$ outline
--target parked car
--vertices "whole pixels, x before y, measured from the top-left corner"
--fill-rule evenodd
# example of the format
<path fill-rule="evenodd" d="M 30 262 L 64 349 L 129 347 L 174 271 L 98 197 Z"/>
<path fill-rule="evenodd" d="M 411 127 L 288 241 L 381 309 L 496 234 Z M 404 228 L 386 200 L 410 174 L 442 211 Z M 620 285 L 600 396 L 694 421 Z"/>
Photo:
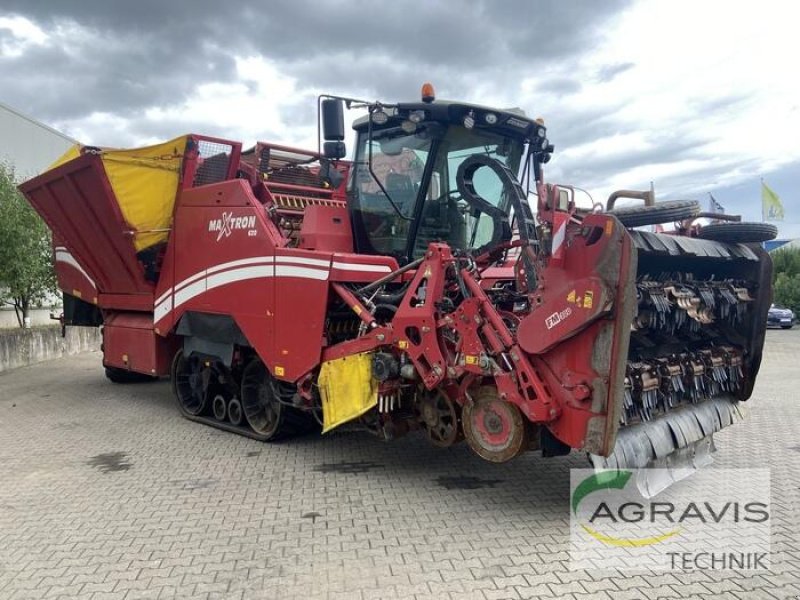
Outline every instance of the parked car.
<path fill-rule="evenodd" d="M 772 304 L 768 312 L 767 325 L 770 326 L 779 326 L 785 329 L 789 329 L 793 327 L 795 318 L 793 311 L 787 308 Z"/>

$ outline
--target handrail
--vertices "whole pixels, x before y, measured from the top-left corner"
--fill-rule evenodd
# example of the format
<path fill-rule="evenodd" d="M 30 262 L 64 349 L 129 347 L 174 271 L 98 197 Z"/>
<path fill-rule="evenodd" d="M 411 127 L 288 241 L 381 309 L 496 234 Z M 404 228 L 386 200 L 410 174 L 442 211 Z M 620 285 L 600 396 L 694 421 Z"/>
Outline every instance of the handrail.
<path fill-rule="evenodd" d="M 617 199 L 622 198 L 639 199 L 644 200 L 645 206 L 653 206 L 655 203 L 655 194 L 653 190 L 646 191 L 628 190 L 618 190 L 611 193 L 607 201 L 606 210 L 609 211 L 613 209 Z"/>

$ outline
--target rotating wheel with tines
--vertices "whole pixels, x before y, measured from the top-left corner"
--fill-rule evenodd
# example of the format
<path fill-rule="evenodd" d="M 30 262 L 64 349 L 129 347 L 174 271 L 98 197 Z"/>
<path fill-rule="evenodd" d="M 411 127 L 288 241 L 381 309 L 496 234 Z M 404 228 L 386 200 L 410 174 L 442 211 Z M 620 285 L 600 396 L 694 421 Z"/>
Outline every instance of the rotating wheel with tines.
<path fill-rule="evenodd" d="M 211 377 L 211 372 L 198 357 L 186 357 L 181 349 L 176 354 L 171 367 L 171 377 L 173 392 L 183 412 L 191 416 L 201 415 L 207 407 L 209 381 Z"/>
<path fill-rule="evenodd" d="M 241 408 L 247 422 L 256 433 L 268 439 L 272 439 L 280 433 L 283 418 L 284 408 L 276 392 L 276 387 L 273 383 L 271 375 L 264 364 L 256 358 L 245 369 L 242 376 L 241 393 Z"/>
<path fill-rule="evenodd" d="M 462 418 L 465 438 L 472 450 L 482 458 L 490 462 L 501 463 L 510 460 L 525 451 L 528 446 L 528 428 L 524 418 L 517 406 L 501 399 L 495 387 L 480 387 L 473 397 L 473 401 L 465 406 Z"/>
<path fill-rule="evenodd" d="M 420 420 L 432 444 L 439 447 L 448 447 L 459 441 L 460 428 L 459 423 L 459 408 L 441 391 L 435 391 L 428 394 L 422 399 L 418 408 Z"/>

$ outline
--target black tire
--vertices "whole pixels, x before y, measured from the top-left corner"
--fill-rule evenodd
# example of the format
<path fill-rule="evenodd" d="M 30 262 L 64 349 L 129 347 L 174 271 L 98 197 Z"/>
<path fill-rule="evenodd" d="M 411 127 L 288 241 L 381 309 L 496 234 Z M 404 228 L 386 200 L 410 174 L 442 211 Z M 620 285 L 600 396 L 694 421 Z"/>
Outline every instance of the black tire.
<path fill-rule="evenodd" d="M 698 202 L 691 200 L 677 200 L 656 203 L 652 206 L 637 206 L 621 208 L 608 211 L 608 213 L 616 217 L 625 227 L 634 227 L 666 223 L 672 223 L 695 217 L 700 213 L 700 206 Z"/>
<path fill-rule="evenodd" d="M 105 375 L 112 383 L 119 384 L 142 383 L 155 381 L 159 378 L 157 377 L 114 367 L 105 367 Z"/>
<path fill-rule="evenodd" d="M 784 329 L 792 329 L 793 327 L 793 325 L 782 325 L 781 328 Z"/>
<path fill-rule="evenodd" d="M 775 239 L 779 231 L 775 225 L 769 223 L 753 222 L 732 222 L 728 223 L 715 223 L 704 226 L 698 233 L 698 237 L 709 240 L 730 243 L 759 243 Z"/>

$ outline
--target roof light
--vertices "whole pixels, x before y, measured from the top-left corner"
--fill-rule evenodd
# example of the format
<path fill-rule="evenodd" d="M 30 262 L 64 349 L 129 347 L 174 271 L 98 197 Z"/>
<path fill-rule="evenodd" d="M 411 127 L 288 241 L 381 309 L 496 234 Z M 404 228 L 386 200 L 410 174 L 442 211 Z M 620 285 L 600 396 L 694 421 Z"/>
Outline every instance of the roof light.
<path fill-rule="evenodd" d="M 416 110 L 409 113 L 409 120 L 415 123 L 421 123 L 425 118 L 425 111 L 421 110 Z"/>
<path fill-rule="evenodd" d="M 422 85 L 421 92 L 421 97 L 422 101 L 426 103 L 432 103 L 435 99 L 435 91 L 433 86 L 430 82 L 426 82 Z"/>
<path fill-rule="evenodd" d="M 370 118 L 373 123 L 377 125 L 382 125 L 386 123 L 389 119 L 389 115 L 381 109 L 379 108 L 370 114 Z"/>
<path fill-rule="evenodd" d="M 498 118 L 496 114 L 492 113 L 486 113 L 484 117 L 485 120 L 487 124 L 491 125 L 495 125 L 497 122 Z"/>
<path fill-rule="evenodd" d="M 414 133 L 417 128 L 417 123 L 411 120 L 406 120 L 401 123 L 401 128 L 405 133 L 410 134 Z"/>

